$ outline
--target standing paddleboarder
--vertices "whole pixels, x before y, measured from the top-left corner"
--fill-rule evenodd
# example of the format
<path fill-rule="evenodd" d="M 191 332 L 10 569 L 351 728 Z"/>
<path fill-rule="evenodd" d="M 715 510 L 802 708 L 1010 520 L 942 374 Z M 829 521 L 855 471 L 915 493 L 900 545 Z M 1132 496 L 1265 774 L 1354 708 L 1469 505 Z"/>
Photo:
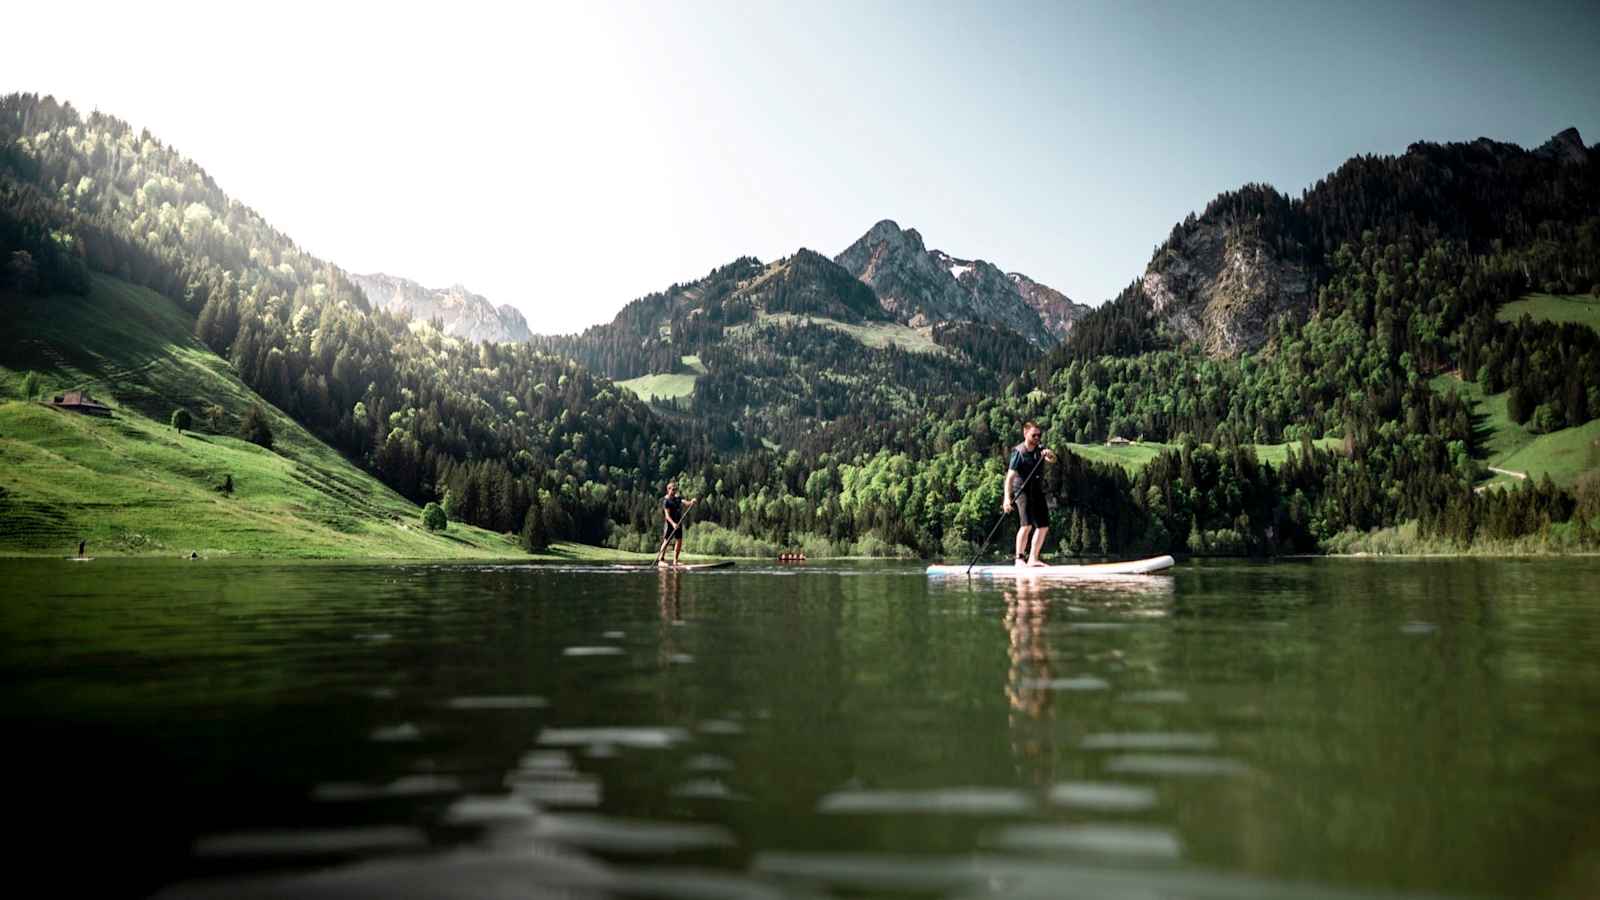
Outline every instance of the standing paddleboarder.
<path fill-rule="evenodd" d="M 695 505 L 696 499 L 685 500 L 679 496 L 676 482 L 668 482 L 666 489 L 666 495 L 662 504 L 664 519 L 662 544 L 658 552 L 656 563 L 660 566 L 664 561 L 664 557 L 668 544 L 676 540 L 672 566 L 678 566 L 683 544 L 683 517 L 686 511 Z"/>
<path fill-rule="evenodd" d="M 1003 499 L 1003 513 L 1010 514 L 1015 496 L 1020 522 L 1015 543 L 1015 563 L 1019 566 L 1045 566 L 1039 557 L 1049 529 L 1048 511 L 1042 468 L 1043 463 L 1055 464 L 1056 456 L 1052 450 L 1041 446 L 1042 430 L 1034 421 L 1026 421 L 1023 427 L 1023 442 L 1013 448 L 1008 462 Z"/>

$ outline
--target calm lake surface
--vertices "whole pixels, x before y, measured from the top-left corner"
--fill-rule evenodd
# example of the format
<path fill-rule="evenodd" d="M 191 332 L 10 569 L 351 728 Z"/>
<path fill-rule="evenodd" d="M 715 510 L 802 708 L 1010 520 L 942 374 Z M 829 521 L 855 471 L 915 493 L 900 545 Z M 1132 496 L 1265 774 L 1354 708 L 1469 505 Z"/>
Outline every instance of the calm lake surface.
<path fill-rule="evenodd" d="M 1600 896 L 1600 866 L 1600 559 L 1183 563 L 1168 576 L 1090 585 L 931 580 L 912 564 L 761 565 L 674 575 L 599 566 L 0 560 L 0 715 L 9 763 L 12 878 L 35 866 L 61 882 L 94 878 L 122 893 L 175 896 L 1170 897 Z"/>

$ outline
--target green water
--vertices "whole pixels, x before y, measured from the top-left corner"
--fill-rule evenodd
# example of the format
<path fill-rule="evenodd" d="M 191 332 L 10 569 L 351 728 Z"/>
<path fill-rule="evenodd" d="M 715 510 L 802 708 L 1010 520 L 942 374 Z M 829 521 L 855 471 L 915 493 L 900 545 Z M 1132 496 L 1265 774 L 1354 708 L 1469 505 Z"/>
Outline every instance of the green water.
<path fill-rule="evenodd" d="M 916 565 L 816 564 L 669 575 L 590 567 L 0 560 L 0 719 L 9 761 L 12 865 L 110 885 L 107 893 L 236 896 L 1076 896 L 1151 897 L 1596 896 L 1600 877 L 1600 559 L 1183 563 L 1169 576 L 1095 585 L 930 581 Z"/>

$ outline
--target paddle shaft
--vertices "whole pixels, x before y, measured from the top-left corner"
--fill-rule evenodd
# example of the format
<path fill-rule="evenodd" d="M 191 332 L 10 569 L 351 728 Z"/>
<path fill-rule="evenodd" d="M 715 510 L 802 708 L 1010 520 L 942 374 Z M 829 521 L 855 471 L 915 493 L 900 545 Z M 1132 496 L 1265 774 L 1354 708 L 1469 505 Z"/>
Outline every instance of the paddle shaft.
<path fill-rule="evenodd" d="M 978 554 L 972 560 L 967 567 L 966 574 L 970 575 L 971 570 L 978 560 L 987 550 L 1000 525 L 1005 521 L 1005 513 L 996 521 Z M 1045 461 L 1042 451 L 1040 458 L 1027 476 L 1010 495 L 1013 505 L 1016 499 L 1023 491 Z"/>

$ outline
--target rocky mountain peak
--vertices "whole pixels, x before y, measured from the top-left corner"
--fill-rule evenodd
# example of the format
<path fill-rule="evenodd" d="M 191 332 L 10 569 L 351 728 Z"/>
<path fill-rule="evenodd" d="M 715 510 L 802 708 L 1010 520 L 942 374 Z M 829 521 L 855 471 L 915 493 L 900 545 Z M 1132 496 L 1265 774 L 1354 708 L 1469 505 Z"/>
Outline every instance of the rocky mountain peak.
<path fill-rule="evenodd" d="M 1588 151 L 1577 128 L 1569 127 L 1554 136 L 1534 152 L 1535 155 L 1564 162 L 1583 163 L 1588 162 Z"/>
<path fill-rule="evenodd" d="M 916 328 L 951 322 L 976 322 L 1008 328 L 1038 346 L 1052 346 L 1070 329 L 1071 323 L 1087 311 L 1052 289 L 1026 290 L 1022 278 L 1013 278 L 988 261 L 958 258 L 941 250 L 927 250 L 919 232 L 882 219 L 834 260 L 874 290 L 882 307 L 897 319 Z M 1025 283 L 1038 288 L 1045 287 L 1029 280 Z"/>
<path fill-rule="evenodd" d="M 921 251 L 925 249 L 921 235 L 914 229 L 902 229 L 894 220 L 884 219 L 876 223 L 858 242 L 884 243 L 897 248 L 906 248 Z"/>

